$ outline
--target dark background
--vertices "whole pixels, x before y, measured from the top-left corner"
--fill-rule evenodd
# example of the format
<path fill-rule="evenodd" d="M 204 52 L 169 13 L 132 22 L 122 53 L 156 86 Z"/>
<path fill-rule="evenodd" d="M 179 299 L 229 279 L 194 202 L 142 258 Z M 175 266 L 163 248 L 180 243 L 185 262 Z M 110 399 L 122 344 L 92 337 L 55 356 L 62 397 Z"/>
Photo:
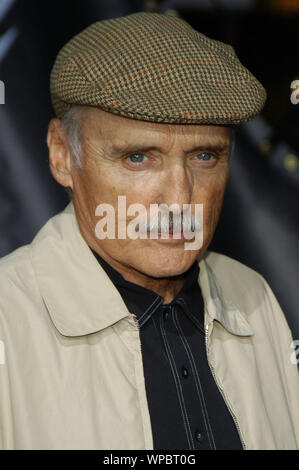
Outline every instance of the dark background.
<path fill-rule="evenodd" d="M 250 123 L 238 126 L 229 182 L 220 219 L 210 249 L 231 256 L 261 273 L 271 286 L 285 313 L 295 339 L 299 339 L 299 270 L 298 266 L 299 232 L 298 204 L 299 200 L 299 107 L 290 102 L 291 82 L 299 78 L 298 34 L 299 26 L 299 1 L 295 0 L 217 0 L 146 1 L 136 0 L 68 1 L 0 0 L 0 79 L 5 83 L 5 104 L 0 107 L 0 256 L 4 256 L 16 248 L 30 241 L 46 220 L 64 208 L 68 201 L 65 191 L 54 181 L 49 172 L 46 139 L 48 122 L 54 116 L 49 93 L 49 74 L 58 51 L 70 38 L 94 21 L 146 10 L 162 12 L 169 8 L 174 9 L 197 30 L 211 37 L 231 44 L 242 61 L 264 85 L 268 94 L 268 101 L 261 116 Z"/>

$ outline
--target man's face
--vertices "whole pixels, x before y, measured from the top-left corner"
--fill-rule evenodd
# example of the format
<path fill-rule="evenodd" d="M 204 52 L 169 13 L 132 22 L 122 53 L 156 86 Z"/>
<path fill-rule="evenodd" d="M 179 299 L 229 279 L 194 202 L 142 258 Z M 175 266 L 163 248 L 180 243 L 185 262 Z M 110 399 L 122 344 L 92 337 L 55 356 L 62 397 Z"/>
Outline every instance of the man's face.
<path fill-rule="evenodd" d="M 72 167 L 73 201 L 81 232 L 89 245 L 110 262 L 130 268 L 151 277 L 166 277 L 178 275 L 186 271 L 196 259 L 200 258 L 207 248 L 213 236 L 220 213 L 229 170 L 229 161 L 231 146 L 231 129 L 225 126 L 205 125 L 188 125 L 153 123 L 125 118 L 103 111 L 97 108 L 87 107 L 83 119 L 83 149 L 81 157 L 82 168 Z M 193 212 L 196 204 L 203 204 L 203 244 L 199 250 L 186 250 L 183 245 L 190 240 L 183 239 L 150 239 L 149 234 L 146 239 L 134 239 L 127 237 L 123 239 L 97 239 L 95 232 L 96 225 L 100 218 L 95 215 L 97 205 L 105 203 L 113 206 L 116 216 L 116 237 L 118 225 L 118 196 L 126 196 L 126 207 L 136 203 L 142 204 L 149 213 L 150 204 L 177 204 L 183 212 L 183 204 L 190 204 Z M 135 217 L 127 217 L 127 224 Z"/>

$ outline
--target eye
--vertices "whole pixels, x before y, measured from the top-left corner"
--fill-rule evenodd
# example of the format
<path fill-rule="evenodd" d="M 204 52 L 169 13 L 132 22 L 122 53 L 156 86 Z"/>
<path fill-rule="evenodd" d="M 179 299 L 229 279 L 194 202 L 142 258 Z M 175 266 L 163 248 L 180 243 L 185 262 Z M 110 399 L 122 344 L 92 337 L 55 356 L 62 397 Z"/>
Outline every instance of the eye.
<path fill-rule="evenodd" d="M 130 162 L 140 164 L 145 162 L 148 158 L 143 154 L 135 153 L 137 154 L 132 154 L 127 157 L 128 158 Z"/>
<path fill-rule="evenodd" d="M 211 153 L 207 152 L 202 152 L 196 156 L 199 159 L 203 161 L 210 161 L 213 157 Z"/>

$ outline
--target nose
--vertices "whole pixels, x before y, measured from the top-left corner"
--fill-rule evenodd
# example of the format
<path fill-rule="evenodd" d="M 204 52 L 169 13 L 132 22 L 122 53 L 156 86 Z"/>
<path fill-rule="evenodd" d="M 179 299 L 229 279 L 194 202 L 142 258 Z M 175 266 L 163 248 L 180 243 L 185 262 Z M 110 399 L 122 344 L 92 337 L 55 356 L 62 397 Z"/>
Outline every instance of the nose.
<path fill-rule="evenodd" d="M 183 163 L 176 163 L 169 166 L 165 171 L 162 179 L 159 193 L 158 204 L 164 203 L 169 206 L 172 204 L 177 204 L 182 212 L 183 210 L 183 204 L 191 204 L 192 188 L 192 182 L 190 173 Z"/>

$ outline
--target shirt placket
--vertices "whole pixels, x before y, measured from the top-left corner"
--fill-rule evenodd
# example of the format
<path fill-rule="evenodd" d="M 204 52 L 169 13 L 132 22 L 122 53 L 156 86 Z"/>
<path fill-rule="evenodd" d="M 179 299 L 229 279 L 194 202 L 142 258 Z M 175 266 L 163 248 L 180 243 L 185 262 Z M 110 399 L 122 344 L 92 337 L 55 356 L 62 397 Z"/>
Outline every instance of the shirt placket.
<path fill-rule="evenodd" d="M 199 375 L 197 370 L 192 352 L 178 317 L 178 313 L 184 314 L 184 312 L 178 312 L 178 305 L 174 304 L 170 306 L 162 306 L 159 324 L 162 339 L 165 351 L 169 362 L 178 398 L 181 414 L 189 449 L 193 450 L 200 449 L 216 449 L 213 434 L 209 420 L 207 409 Z M 198 395 L 199 405 L 195 411 L 191 409 L 189 405 L 195 401 L 187 398 Z"/>

